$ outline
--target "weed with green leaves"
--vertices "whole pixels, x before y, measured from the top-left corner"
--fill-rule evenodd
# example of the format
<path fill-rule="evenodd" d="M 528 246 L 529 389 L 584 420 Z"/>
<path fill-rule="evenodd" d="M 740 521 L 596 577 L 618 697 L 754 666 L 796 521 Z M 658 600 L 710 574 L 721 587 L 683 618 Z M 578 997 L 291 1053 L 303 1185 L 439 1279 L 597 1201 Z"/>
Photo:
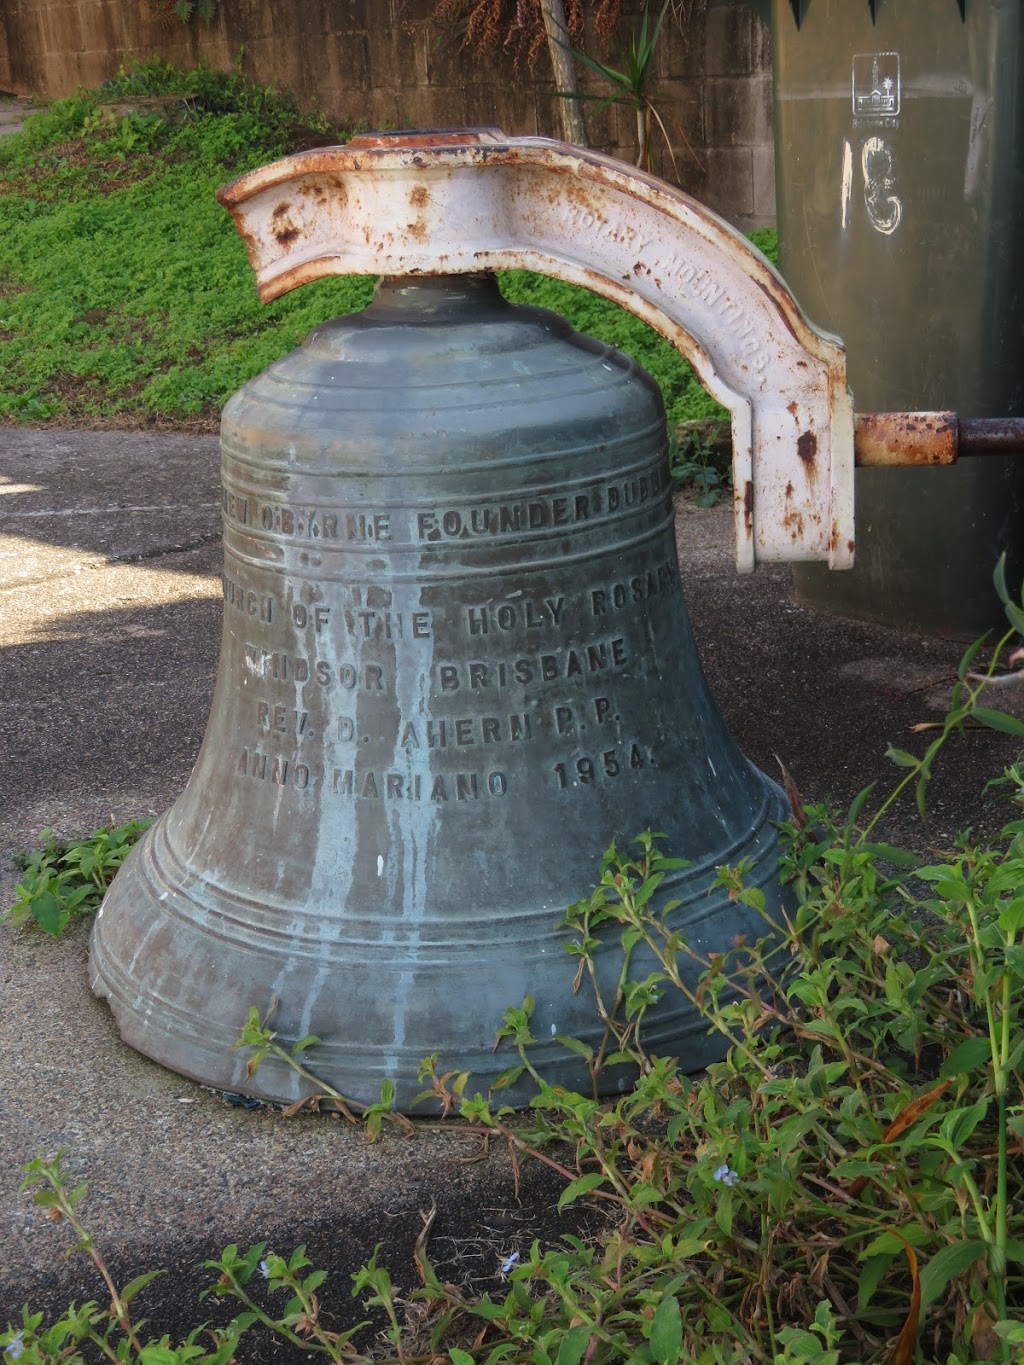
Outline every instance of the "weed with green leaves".
<path fill-rule="evenodd" d="M 109 884 L 132 847 L 152 821 L 140 819 L 118 827 L 104 827 L 83 838 L 59 838 L 49 829 L 40 835 L 38 847 L 17 859 L 21 873 L 14 903 L 0 918 L 19 925 L 31 920 L 52 937 L 59 937 L 72 919 L 92 913 L 98 908 Z"/>

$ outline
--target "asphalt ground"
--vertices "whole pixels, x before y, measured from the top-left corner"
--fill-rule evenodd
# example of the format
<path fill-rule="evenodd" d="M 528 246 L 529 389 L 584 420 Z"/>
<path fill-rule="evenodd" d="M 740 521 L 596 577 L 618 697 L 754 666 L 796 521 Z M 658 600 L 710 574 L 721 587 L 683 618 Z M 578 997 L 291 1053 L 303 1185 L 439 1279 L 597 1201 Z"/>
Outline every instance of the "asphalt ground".
<path fill-rule="evenodd" d="M 0 926 L 0 1323 L 17 1316 L 23 1300 L 53 1313 L 73 1298 L 102 1298 L 101 1286 L 83 1256 L 64 1258 L 68 1231 L 42 1219 L 19 1189 L 23 1162 L 61 1148 L 91 1190 L 83 1210 L 96 1239 L 124 1279 L 163 1266 L 172 1269 L 139 1300 L 153 1331 L 179 1332 L 229 1311 L 197 1297 L 210 1278 L 200 1264 L 226 1244 L 266 1240 L 282 1252 L 302 1242 L 332 1275 L 324 1300 L 348 1305 L 348 1275 L 383 1241 L 382 1259 L 402 1288 L 416 1283 L 411 1251 L 427 1209 L 437 1207 L 430 1251 L 445 1277 L 500 1292 L 500 1262 L 538 1237 L 550 1243 L 588 1214 L 557 1215 L 558 1176 L 534 1162 L 524 1165 L 518 1196 L 508 1152 L 460 1133 L 403 1138 L 389 1131 L 373 1146 L 339 1120 L 241 1107 L 148 1061 L 122 1045 L 106 1005 L 91 996 L 86 979 L 87 924 L 57 940 Z M 203 734 L 217 663 L 221 610 L 217 450 L 213 437 L 0 429 L 0 905 L 9 904 L 17 877 L 8 859 L 46 828 L 75 833 L 161 812 L 186 783 Z M 886 792 L 898 774 L 884 755 L 887 742 L 913 749 L 924 741 L 910 727 L 941 719 L 963 645 L 827 616 L 793 602 L 784 566 L 738 577 L 732 565 L 731 512 L 683 503 L 678 518 L 681 567 L 699 651 L 717 704 L 747 755 L 774 776 L 782 760 L 805 798 L 845 806 L 871 781 Z M 930 795 L 931 824 L 923 831 L 909 802 L 887 822 L 885 836 L 917 847 L 946 846 L 958 828 L 997 829 L 1006 810 L 985 786 L 1016 753 L 1012 739 L 976 729 L 956 744 L 938 770 Z M 276 1347 L 249 1348 L 246 1360 L 281 1358 Z M 995 701 L 1016 705 L 1012 682 Z"/>

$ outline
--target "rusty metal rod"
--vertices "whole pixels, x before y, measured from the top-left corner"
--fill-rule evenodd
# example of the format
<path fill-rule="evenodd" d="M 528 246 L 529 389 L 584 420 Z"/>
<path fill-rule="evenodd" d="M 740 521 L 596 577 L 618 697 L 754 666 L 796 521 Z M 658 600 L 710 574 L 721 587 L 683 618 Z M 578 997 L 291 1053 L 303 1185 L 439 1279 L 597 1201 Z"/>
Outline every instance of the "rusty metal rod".
<path fill-rule="evenodd" d="M 1024 418 L 959 418 L 958 452 L 960 456 L 977 455 L 1011 455 L 1024 453 Z"/>
<path fill-rule="evenodd" d="M 959 418 L 955 412 L 896 412 L 855 414 L 855 462 L 858 467 L 903 467 L 953 465 L 961 457 L 981 455 L 1024 455 L 1024 418 L 1014 417 L 984 418 Z"/>

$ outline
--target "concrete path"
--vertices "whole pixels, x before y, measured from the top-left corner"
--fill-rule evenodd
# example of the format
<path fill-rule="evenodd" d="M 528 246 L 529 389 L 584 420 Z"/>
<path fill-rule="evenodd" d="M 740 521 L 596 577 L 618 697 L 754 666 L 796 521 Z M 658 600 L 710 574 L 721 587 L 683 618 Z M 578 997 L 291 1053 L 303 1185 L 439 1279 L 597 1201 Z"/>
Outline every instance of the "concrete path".
<path fill-rule="evenodd" d="M 349 1304 L 347 1276 L 380 1242 L 397 1283 L 413 1287 L 411 1248 L 426 1208 L 439 1207 L 430 1247 L 444 1274 L 499 1292 L 499 1260 L 538 1236 L 551 1241 L 572 1224 L 553 1213 L 557 1178 L 529 1164 L 518 1202 L 505 1153 L 483 1154 L 470 1136 L 386 1137 L 373 1147 L 339 1121 L 243 1109 L 150 1063 L 121 1045 L 107 1008 L 88 993 L 85 970 L 88 926 L 82 924 L 60 942 L 0 927 L 0 1134 L 0 1324 L 25 1300 L 53 1310 L 71 1298 L 100 1297 L 100 1285 L 81 1256 L 64 1262 L 65 1231 L 39 1219 L 18 1191 L 21 1163 L 63 1147 L 92 1190 L 85 1208 L 95 1234 L 125 1277 L 164 1265 L 174 1269 L 141 1301 L 154 1331 L 181 1331 L 218 1310 L 198 1305 L 202 1259 L 228 1243 L 268 1239 L 280 1251 L 306 1241 L 316 1262 L 332 1270 L 333 1303 Z M 45 827 L 79 831 L 163 810 L 183 787 L 202 737 L 217 663 L 220 626 L 218 476 L 213 438 L 0 429 L 0 755 L 1 904 L 8 905 L 16 878 L 6 859 Z M 788 570 L 779 567 L 740 579 L 732 568 L 730 512 L 682 506 L 678 524 L 684 576 L 697 642 L 719 707 L 747 754 L 772 774 L 781 757 L 807 798 L 847 803 L 868 782 L 892 783 L 884 745 L 915 746 L 909 726 L 941 717 L 962 646 L 821 616 L 790 601 Z M 934 825 L 925 837 L 909 809 L 890 823 L 890 836 L 940 846 L 962 824 L 998 826 L 1004 814 L 982 787 L 1015 752 L 1012 740 L 973 731 L 942 767 L 933 794 Z"/>
<path fill-rule="evenodd" d="M 35 105 L 28 101 L 13 99 L 0 100 L 0 137 L 13 134 L 20 131 L 26 118 L 32 113 L 38 111 L 39 106 Z"/>

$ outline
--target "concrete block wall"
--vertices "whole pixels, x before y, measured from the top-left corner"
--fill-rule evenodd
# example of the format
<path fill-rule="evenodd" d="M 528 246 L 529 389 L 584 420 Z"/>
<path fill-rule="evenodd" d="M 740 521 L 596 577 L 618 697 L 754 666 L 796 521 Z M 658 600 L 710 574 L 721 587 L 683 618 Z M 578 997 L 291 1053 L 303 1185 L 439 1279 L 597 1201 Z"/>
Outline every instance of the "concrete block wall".
<path fill-rule="evenodd" d="M 252 80 L 292 90 L 303 104 L 315 105 L 345 124 L 396 128 L 494 125 L 511 134 L 559 136 L 559 104 L 543 57 L 535 74 L 514 71 L 506 53 L 483 58 L 462 49 L 457 38 L 433 21 L 434 0 L 222 0 L 212 24 L 160 19 L 145 0 L 0 0 L 0 88 L 12 93 L 57 98 L 112 77 L 119 68 L 154 56 L 188 67 L 202 60 L 226 69 L 239 59 Z M 681 0 L 682 30 L 666 19 L 650 90 L 672 146 L 674 163 L 657 132 L 654 169 L 747 230 L 775 221 L 769 33 L 744 0 Z M 590 144 L 632 163 L 637 157 L 636 121 L 632 108 L 588 102 L 585 111 Z M 598 78 L 582 70 L 582 87 L 593 95 L 608 93 Z M 638 22 L 643 0 L 625 0 L 624 12 Z M 620 66 L 620 53 L 593 49 L 610 66 Z"/>
<path fill-rule="evenodd" d="M 748 5 L 711 0 L 706 15 L 703 83 L 708 171 L 705 202 L 748 231 L 775 222 L 775 203 L 772 78 L 769 30 Z"/>

